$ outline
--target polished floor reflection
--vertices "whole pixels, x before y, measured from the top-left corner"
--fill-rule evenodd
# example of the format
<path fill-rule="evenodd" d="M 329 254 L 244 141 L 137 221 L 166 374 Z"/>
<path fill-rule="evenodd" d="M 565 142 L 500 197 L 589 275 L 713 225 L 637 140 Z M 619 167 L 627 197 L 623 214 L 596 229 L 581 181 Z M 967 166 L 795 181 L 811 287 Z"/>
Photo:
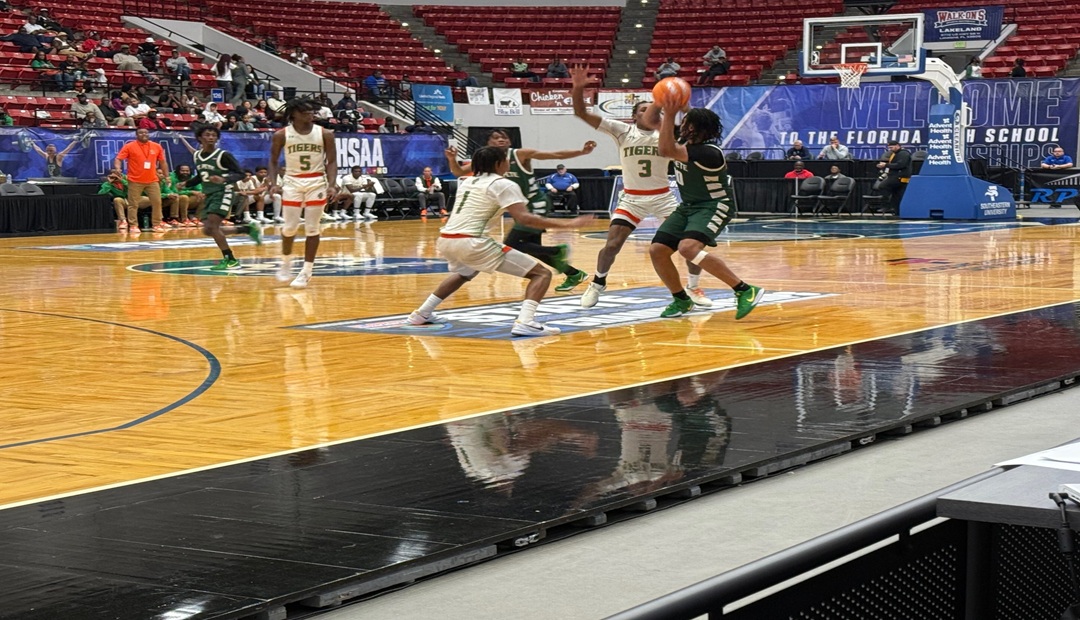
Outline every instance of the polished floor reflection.
<path fill-rule="evenodd" d="M 394 330 L 322 328 L 408 313 L 442 277 L 432 249 L 436 226 L 407 222 L 333 228 L 323 232 L 327 264 L 305 292 L 273 288 L 274 246 L 238 246 L 245 275 L 201 275 L 201 264 L 215 252 L 194 236 L 131 242 L 99 237 L 0 240 L 0 271 L 10 286 L 0 294 L 0 339 L 9 361 L 1 391 L 0 464 L 7 475 L 0 493 L 0 618 L 232 617 L 311 597 L 319 590 L 358 584 L 389 584 L 409 571 L 433 571 L 485 557 L 503 545 L 538 539 L 560 525 L 718 481 L 759 475 L 829 453 L 1027 388 L 1080 374 L 1075 250 L 1078 227 L 953 225 L 891 226 L 854 223 L 769 222 L 771 234 L 803 228 L 798 238 L 729 240 L 717 250 L 749 280 L 788 296 L 736 323 L 725 308 L 672 320 L 604 321 L 567 311 L 565 320 L 594 323 L 557 337 L 514 341 Z M 483 276 L 446 304 L 464 317 L 515 303 L 523 288 L 516 278 Z M 630 243 L 619 258 L 609 284 L 614 297 L 657 286 L 642 243 Z M 589 233 L 551 235 L 575 245 L 578 266 L 587 270 L 602 242 Z M 729 294 L 715 281 L 706 283 L 718 304 Z"/>

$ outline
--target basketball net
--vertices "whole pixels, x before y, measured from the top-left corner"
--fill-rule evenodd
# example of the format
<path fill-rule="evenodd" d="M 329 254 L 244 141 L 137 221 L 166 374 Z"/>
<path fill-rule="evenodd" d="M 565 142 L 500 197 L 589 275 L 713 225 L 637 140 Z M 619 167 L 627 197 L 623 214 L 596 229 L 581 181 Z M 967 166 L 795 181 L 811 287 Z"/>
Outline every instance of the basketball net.
<path fill-rule="evenodd" d="M 840 88 L 856 89 L 861 87 L 861 76 L 868 70 L 868 63 L 857 62 L 859 63 L 846 63 L 834 65 L 840 79 Z"/>

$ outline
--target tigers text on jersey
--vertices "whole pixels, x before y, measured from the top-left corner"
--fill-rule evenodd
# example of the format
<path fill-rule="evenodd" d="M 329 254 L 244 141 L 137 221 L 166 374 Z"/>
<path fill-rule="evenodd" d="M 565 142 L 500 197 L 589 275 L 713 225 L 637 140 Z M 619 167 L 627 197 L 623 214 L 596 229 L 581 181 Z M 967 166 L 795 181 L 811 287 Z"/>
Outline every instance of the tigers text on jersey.
<path fill-rule="evenodd" d="M 682 203 L 689 204 L 713 201 L 731 200 L 732 194 L 730 189 L 732 182 L 720 147 L 712 143 L 686 144 L 689 161 L 685 163 L 675 160 L 676 178 Z"/>
<path fill-rule="evenodd" d="M 667 170 L 670 159 L 659 155 L 659 131 L 644 131 L 636 126 L 611 119 L 603 119 L 597 129 L 611 136 L 618 146 L 624 187 L 631 190 L 646 191 L 664 189 L 669 187 Z"/>
<path fill-rule="evenodd" d="M 464 235 L 476 237 L 484 236 L 491 220 L 504 209 L 514 204 L 526 202 L 525 196 L 513 181 L 491 173 L 486 173 L 478 176 L 462 178 L 459 182 L 452 212 L 447 223 L 441 230 L 442 235 Z"/>
<path fill-rule="evenodd" d="M 326 164 L 323 134 L 323 127 L 314 124 L 309 134 L 301 134 L 290 125 L 285 128 L 285 144 L 284 148 L 285 160 L 285 174 L 289 176 L 314 176 L 318 174 L 326 174 Z"/>

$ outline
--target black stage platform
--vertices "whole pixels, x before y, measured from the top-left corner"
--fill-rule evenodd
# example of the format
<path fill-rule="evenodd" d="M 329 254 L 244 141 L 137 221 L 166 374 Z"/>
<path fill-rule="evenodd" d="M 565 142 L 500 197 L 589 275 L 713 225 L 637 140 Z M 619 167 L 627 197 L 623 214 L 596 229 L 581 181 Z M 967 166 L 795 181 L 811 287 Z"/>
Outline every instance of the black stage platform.
<path fill-rule="evenodd" d="M 849 450 L 887 433 L 903 433 L 1070 385 L 1080 372 L 1080 323 L 1077 304 L 1068 304 L 923 331 L 719 372 L 594 395 L 119 488 L 0 511 L 0 617 L 21 620 L 71 618 L 286 618 L 303 602 L 317 607 L 410 581 L 573 530 L 569 525 L 592 525 Z"/>
<path fill-rule="evenodd" d="M 113 203 L 107 196 L 56 193 L 51 195 L 37 196 L 7 196 L 0 198 L 0 234 L 7 235 L 65 232 L 95 232 L 115 230 L 115 217 Z"/>

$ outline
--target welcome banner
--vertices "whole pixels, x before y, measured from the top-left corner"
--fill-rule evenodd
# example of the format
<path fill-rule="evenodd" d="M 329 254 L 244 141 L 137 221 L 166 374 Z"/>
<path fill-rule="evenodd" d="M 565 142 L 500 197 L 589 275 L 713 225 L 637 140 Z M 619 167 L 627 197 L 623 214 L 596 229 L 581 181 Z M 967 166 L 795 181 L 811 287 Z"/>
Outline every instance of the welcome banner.
<path fill-rule="evenodd" d="M 711 108 L 720 116 L 723 126 L 723 147 L 747 154 L 758 150 L 768 159 L 783 159 L 783 152 L 799 139 L 816 155 L 834 133 L 856 159 L 876 159 L 884 152 L 887 141 L 895 139 L 911 149 L 925 148 L 929 139 L 930 109 L 939 99 L 929 82 L 917 80 L 904 82 L 864 82 L 860 89 L 840 89 L 837 85 L 775 86 L 693 89 L 691 106 Z M 972 124 L 966 131 L 967 157 L 987 159 L 989 164 L 1016 167 L 1035 167 L 1057 144 L 1076 159 L 1080 126 L 1080 78 L 1061 79 L 1014 79 L 964 81 L 964 100 L 972 110 Z"/>
<path fill-rule="evenodd" d="M 27 127 L 0 127 L 0 171 L 13 176 L 16 181 L 47 176 L 45 157 L 37 151 L 51 145 L 64 154 L 60 175 L 86 181 L 99 181 L 112 167 L 113 160 L 123 145 L 135 138 L 131 130 L 50 130 Z M 381 175 L 408 177 L 421 175 L 424 167 L 430 166 L 436 176 L 449 173 L 443 152 L 446 147 L 446 137 L 435 135 L 354 134 L 335 134 L 339 169 L 343 175 L 351 166 L 360 166 Z M 219 142 L 220 147 L 231 152 L 243 168 L 253 170 L 268 163 L 272 131 L 260 132 L 224 132 Z M 163 145 L 170 169 L 192 162 L 191 154 L 181 138 L 197 149 L 197 144 L 191 132 L 162 132 L 151 132 L 151 140 Z"/>

